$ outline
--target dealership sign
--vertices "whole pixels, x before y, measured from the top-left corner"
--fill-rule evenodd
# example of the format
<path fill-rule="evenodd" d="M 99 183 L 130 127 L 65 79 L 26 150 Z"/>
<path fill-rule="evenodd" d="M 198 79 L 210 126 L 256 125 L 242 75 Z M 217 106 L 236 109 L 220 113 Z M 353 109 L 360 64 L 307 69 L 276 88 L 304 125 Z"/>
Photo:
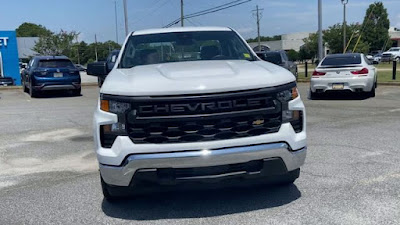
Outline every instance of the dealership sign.
<path fill-rule="evenodd" d="M 20 85 L 21 84 L 18 53 L 18 45 L 15 31 L 1 31 L 0 29 L 0 49 L 2 65 L 2 76 L 7 77 L 9 77 L 13 79 L 16 85 Z"/>
<path fill-rule="evenodd" d="M 0 37 L 0 47 L 5 46 L 6 47 L 8 43 L 8 39 L 10 38 L 6 37 Z"/>

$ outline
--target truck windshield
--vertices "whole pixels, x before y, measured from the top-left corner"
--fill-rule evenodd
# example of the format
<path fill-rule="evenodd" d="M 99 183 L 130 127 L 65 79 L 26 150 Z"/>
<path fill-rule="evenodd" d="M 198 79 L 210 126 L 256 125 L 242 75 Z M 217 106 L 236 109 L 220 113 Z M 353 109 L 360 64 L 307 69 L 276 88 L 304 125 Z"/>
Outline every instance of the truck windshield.
<path fill-rule="evenodd" d="M 70 60 L 66 59 L 51 59 L 47 60 L 40 60 L 38 66 L 40 68 L 75 68 L 73 64 Z"/>
<path fill-rule="evenodd" d="M 135 66 L 173 62 L 209 60 L 255 60 L 254 56 L 234 31 L 197 31 L 195 32 L 179 32 L 154 34 L 131 36 L 128 41 L 122 56 L 119 68 L 130 68 Z"/>

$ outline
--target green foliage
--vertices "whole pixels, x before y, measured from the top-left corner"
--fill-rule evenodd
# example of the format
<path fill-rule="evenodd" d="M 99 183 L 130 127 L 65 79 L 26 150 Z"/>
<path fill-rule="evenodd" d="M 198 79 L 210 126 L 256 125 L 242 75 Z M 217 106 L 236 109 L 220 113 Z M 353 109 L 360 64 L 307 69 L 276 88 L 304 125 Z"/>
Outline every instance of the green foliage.
<path fill-rule="evenodd" d="M 316 57 L 318 50 L 318 34 L 314 33 L 311 33 L 308 38 L 303 39 L 303 41 L 306 43 L 300 48 L 299 55 L 299 59 L 301 60 L 312 59 Z"/>
<path fill-rule="evenodd" d="M 46 28 L 44 26 L 26 22 L 22 24 L 16 29 L 16 33 L 17 37 L 35 37 L 48 36 L 52 34 L 52 32 Z"/>
<path fill-rule="evenodd" d="M 59 33 L 54 33 L 48 30 L 43 26 L 30 23 L 23 23 L 17 30 L 17 36 L 22 37 L 39 37 L 39 41 L 37 42 L 32 50 L 41 55 L 64 55 L 70 58 L 74 63 L 87 64 L 96 60 L 96 50 L 97 48 L 98 61 L 105 60 L 110 51 L 121 48 L 121 45 L 113 41 L 109 41 L 102 43 L 101 42 L 89 44 L 83 42 L 74 42 L 80 33 L 73 31 L 69 32 L 61 30 Z"/>
<path fill-rule="evenodd" d="M 63 55 L 67 56 L 71 55 L 73 43 L 73 39 L 74 41 L 80 33 L 74 32 L 76 31 L 68 32 L 61 30 L 59 33 L 42 36 L 40 37 L 38 42 L 35 45 L 33 49 L 35 51 L 42 55 Z"/>
<path fill-rule="evenodd" d="M 281 40 L 281 35 L 275 35 L 271 37 L 269 36 L 260 36 L 260 39 L 262 42 L 267 41 L 272 41 Z M 254 42 L 258 42 L 258 38 L 256 37 L 254 38 L 250 38 L 246 40 L 249 43 Z"/>
<path fill-rule="evenodd" d="M 84 42 L 75 43 L 72 47 L 72 51 L 70 55 L 66 55 L 75 63 L 77 63 L 85 65 L 85 64 L 90 63 L 96 61 L 96 50 L 97 48 L 98 61 L 102 61 L 106 60 L 107 57 L 110 52 L 110 51 L 121 48 L 121 45 L 113 41 L 109 41 L 105 42 L 100 42 L 88 44 Z"/>
<path fill-rule="evenodd" d="M 290 61 L 295 61 L 299 60 L 299 53 L 296 51 L 292 49 L 290 49 L 287 53 L 288 57 Z"/>
<path fill-rule="evenodd" d="M 362 40 L 369 45 L 371 50 L 381 50 L 389 39 L 389 33 L 388 31 L 390 24 L 388 17 L 387 9 L 384 6 L 382 2 L 376 2 L 371 4 L 367 10 L 364 18 L 363 25 Z M 387 48 L 391 47 L 391 43 L 387 44 Z"/>
<path fill-rule="evenodd" d="M 343 53 L 343 28 L 342 24 L 335 24 L 328 29 L 324 31 L 324 35 L 323 39 L 329 49 L 330 49 L 330 53 Z M 368 53 L 370 48 L 368 43 L 364 42 L 362 38 L 360 40 L 357 45 L 361 28 L 361 25 L 357 24 L 346 25 L 346 34 L 349 34 L 348 41 L 348 47 L 346 52 L 352 52 L 363 53 Z M 351 41 L 350 38 L 352 34 L 354 34 Z M 358 46 L 354 49 L 356 45 Z"/>

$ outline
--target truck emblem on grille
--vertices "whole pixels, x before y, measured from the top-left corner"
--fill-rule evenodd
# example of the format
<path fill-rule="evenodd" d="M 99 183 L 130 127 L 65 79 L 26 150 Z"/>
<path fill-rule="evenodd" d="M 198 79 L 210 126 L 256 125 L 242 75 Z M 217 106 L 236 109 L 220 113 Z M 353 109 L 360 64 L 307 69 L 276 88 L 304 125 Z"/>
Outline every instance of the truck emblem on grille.
<path fill-rule="evenodd" d="M 253 121 L 252 125 L 253 124 L 254 125 L 260 125 L 264 124 L 265 120 L 264 122 L 264 119 L 260 119 Z"/>

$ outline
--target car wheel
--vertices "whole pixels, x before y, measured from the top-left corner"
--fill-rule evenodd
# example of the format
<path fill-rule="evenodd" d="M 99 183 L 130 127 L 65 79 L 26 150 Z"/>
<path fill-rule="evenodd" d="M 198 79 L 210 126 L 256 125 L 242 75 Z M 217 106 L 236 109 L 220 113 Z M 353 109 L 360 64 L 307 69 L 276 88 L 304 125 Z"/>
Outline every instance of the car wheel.
<path fill-rule="evenodd" d="M 31 98 L 37 97 L 38 95 L 37 91 L 33 89 L 32 83 L 30 83 L 29 88 L 29 94 Z"/>
<path fill-rule="evenodd" d="M 73 90 L 73 95 L 76 96 L 81 96 L 81 88 Z"/>
<path fill-rule="evenodd" d="M 23 80 L 22 79 L 23 91 L 26 93 L 28 93 L 28 88 L 26 86 L 26 82 Z"/>
<path fill-rule="evenodd" d="M 369 97 L 375 97 L 376 94 L 375 91 L 376 88 L 375 87 L 376 84 L 374 84 L 372 88 L 372 89 L 368 94 Z"/>
<path fill-rule="evenodd" d="M 312 92 L 310 88 L 309 93 L 309 98 L 312 100 L 316 99 L 318 95 L 317 94 L 316 92 Z"/>
<path fill-rule="evenodd" d="M 400 57 L 398 57 L 394 60 L 396 60 L 396 62 L 400 62 Z"/>
<path fill-rule="evenodd" d="M 119 200 L 120 198 L 121 197 L 114 196 L 110 193 L 109 188 L 110 190 L 110 186 L 107 183 L 106 184 L 100 174 L 101 182 L 101 186 L 103 195 L 106 201 L 111 202 L 115 202 Z"/>

